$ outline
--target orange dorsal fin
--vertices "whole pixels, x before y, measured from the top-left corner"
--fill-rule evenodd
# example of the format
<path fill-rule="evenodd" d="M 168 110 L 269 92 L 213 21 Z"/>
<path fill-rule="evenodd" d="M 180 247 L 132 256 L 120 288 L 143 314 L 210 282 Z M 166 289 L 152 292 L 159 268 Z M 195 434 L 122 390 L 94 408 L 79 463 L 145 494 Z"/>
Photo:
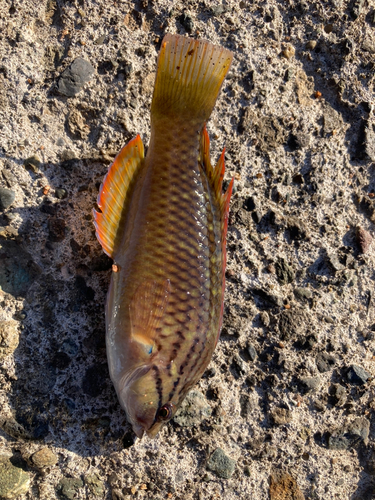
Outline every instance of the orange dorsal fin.
<path fill-rule="evenodd" d="M 126 205 L 129 192 L 129 188 L 132 184 L 143 162 L 144 154 L 144 147 L 141 139 L 138 134 L 137 137 L 130 141 L 120 152 L 110 167 L 109 170 L 102 183 L 98 197 L 97 204 L 101 211 L 100 213 L 93 209 L 94 222 L 96 229 L 96 236 L 102 246 L 104 251 L 108 256 L 113 257 L 116 244 L 116 238 L 123 210 Z"/>
<path fill-rule="evenodd" d="M 154 354 L 156 349 L 156 338 L 159 333 L 158 329 L 170 296 L 170 280 L 165 280 L 158 284 L 154 279 L 143 281 L 134 294 L 129 305 L 131 336 L 131 341 L 135 342 L 139 345 L 146 356 Z"/>
<path fill-rule="evenodd" d="M 225 147 L 215 167 L 212 167 L 210 159 L 210 142 L 206 126 L 204 125 L 201 135 L 199 159 L 200 162 L 207 175 L 210 185 L 219 204 L 221 212 L 221 218 L 223 225 L 223 238 L 224 242 L 227 230 L 229 209 L 230 198 L 232 193 L 234 179 L 232 179 L 225 194 L 222 193 L 222 185 L 225 172 L 225 161 L 224 157 L 225 153 Z"/>
<path fill-rule="evenodd" d="M 204 121 L 208 119 L 214 106 L 223 81 L 229 69 L 234 54 L 224 47 L 216 46 L 205 40 L 196 40 L 178 35 L 167 34 L 163 39 L 159 55 L 156 79 L 151 110 L 152 118 L 156 118 L 160 115 L 185 119 L 196 119 Z"/>

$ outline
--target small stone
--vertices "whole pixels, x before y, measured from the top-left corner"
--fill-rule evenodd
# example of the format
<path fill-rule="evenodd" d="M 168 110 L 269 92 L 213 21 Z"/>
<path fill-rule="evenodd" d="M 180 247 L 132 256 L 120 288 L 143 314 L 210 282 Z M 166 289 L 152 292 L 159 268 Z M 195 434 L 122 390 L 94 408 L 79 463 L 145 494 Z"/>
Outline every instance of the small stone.
<path fill-rule="evenodd" d="M 14 321 L 0 321 L 0 360 L 2 360 L 8 355 L 12 354 L 17 347 L 19 342 L 19 337 L 17 327 L 18 323 Z"/>
<path fill-rule="evenodd" d="M 310 289 L 301 287 L 297 287 L 299 288 L 294 289 L 294 294 L 297 299 L 298 300 L 311 299 L 313 294 L 312 293 Z"/>
<path fill-rule="evenodd" d="M 182 427 L 191 427 L 199 424 L 204 420 L 210 417 L 212 412 L 211 408 L 206 399 L 201 392 L 192 389 L 182 403 L 180 408 L 174 418 L 174 422 L 175 422 Z"/>
<path fill-rule="evenodd" d="M 329 34 L 332 33 L 333 29 L 333 24 L 329 23 L 324 26 L 324 29 L 325 33 Z"/>
<path fill-rule="evenodd" d="M 306 49 L 309 50 L 313 50 L 315 49 L 317 45 L 317 41 L 313 40 L 311 40 L 306 43 Z"/>
<path fill-rule="evenodd" d="M 336 254 L 327 254 L 326 259 L 327 259 L 327 263 L 332 270 L 335 273 L 344 269 L 344 265 L 341 264 Z"/>
<path fill-rule="evenodd" d="M 358 226 L 356 229 L 356 240 L 359 247 L 361 253 L 363 254 L 367 253 L 370 247 L 372 241 L 372 237 L 369 232 L 362 228 L 362 227 Z"/>
<path fill-rule="evenodd" d="M 73 62 L 69 67 L 65 69 L 60 78 L 58 85 L 58 91 L 59 93 L 68 97 L 72 97 L 79 93 L 83 86 L 88 82 L 89 82 L 95 71 L 94 67 L 87 61 L 81 58 L 76 58 Z"/>
<path fill-rule="evenodd" d="M 236 465 L 236 461 L 227 456 L 221 448 L 217 448 L 213 453 L 209 459 L 207 464 L 207 468 L 213 472 L 219 477 L 226 479 L 231 477 L 235 469 Z"/>
<path fill-rule="evenodd" d="M 276 273 L 278 280 L 281 285 L 285 285 L 292 282 L 295 278 L 295 274 L 291 266 L 287 263 L 286 259 L 282 258 L 280 258 L 276 263 L 275 265 Z"/>
<path fill-rule="evenodd" d="M 13 465 L 7 457 L 1 455 L 0 460 L 0 499 L 12 499 L 18 497 L 27 493 L 30 487 L 30 476 L 20 468 Z"/>
<path fill-rule="evenodd" d="M 38 451 L 33 454 L 31 458 L 32 462 L 35 466 L 39 468 L 50 467 L 56 464 L 58 460 L 57 456 L 49 448 L 45 447 Z"/>
<path fill-rule="evenodd" d="M 254 362 L 257 358 L 257 352 L 255 348 L 252 344 L 248 344 L 245 350 L 248 356 L 250 361 Z"/>
<path fill-rule="evenodd" d="M 330 436 L 328 440 L 328 448 L 332 450 L 345 450 L 349 448 L 350 444 L 350 440 L 346 437 L 342 435 L 340 436 Z"/>
<path fill-rule="evenodd" d="M 51 217 L 48 222 L 49 235 L 49 239 L 54 242 L 59 242 L 63 241 L 66 235 L 66 223 L 64 219 L 59 218 L 55 217 Z"/>
<path fill-rule="evenodd" d="M 292 45 L 288 44 L 282 51 L 282 56 L 288 59 L 292 58 L 295 54 L 295 49 Z"/>
<path fill-rule="evenodd" d="M 194 29 L 194 25 L 193 20 L 191 16 L 185 13 L 183 13 L 178 19 L 181 24 L 185 29 L 187 33 L 192 33 L 192 32 Z"/>
<path fill-rule="evenodd" d="M 5 188 L 1 188 L 0 186 L 0 210 L 5 210 L 11 206 L 15 199 L 15 192 L 12 190 Z"/>
<path fill-rule="evenodd" d="M 27 170 L 31 170 L 32 172 L 37 173 L 39 170 L 41 166 L 41 160 L 35 155 L 28 158 L 24 161 L 24 165 Z"/>
<path fill-rule="evenodd" d="M 284 425 L 291 422 L 292 418 L 292 414 L 291 410 L 284 408 L 274 408 L 270 414 L 271 418 L 272 421 L 274 425 Z"/>
<path fill-rule="evenodd" d="M 270 477 L 270 485 L 269 490 L 270 496 L 270 500 L 305 500 L 304 496 L 297 484 L 294 478 L 288 474 L 281 471 L 274 471 Z"/>
<path fill-rule="evenodd" d="M 359 436 L 367 447 L 370 430 L 370 422 L 367 418 L 363 417 L 359 417 L 354 419 L 354 421 L 350 423 L 347 427 L 347 431 L 349 434 L 353 434 Z"/>
<path fill-rule="evenodd" d="M 88 489 L 93 496 L 96 497 L 102 498 L 104 496 L 105 490 L 104 483 L 100 479 L 98 475 L 96 474 L 85 475 L 84 480 L 85 484 L 87 485 Z"/>
<path fill-rule="evenodd" d="M 300 381 L 304 388 L 308 391 L 314 391 L 318 389 L 321 385 L 322 381 L 321 377 L 317 376 L 314 377 L 302 377 L 301 376 Z"/>
<path fill-rule="evenodd" d="M 78 490 L 84 486 L 84 484 L 82 480 L 77 478 L 64 478 L 60 480 L 60 481 L 57 488 L 63 497 L 69 499 L 69 500 L 73 500 L 78 492 Z"/>
<path fill-rule="evenodd" d="M 345 387 L 340 384 L 332 384 L 332 385 L 329 390 L 330 398 L 330 403 L 334 406 L 341 406 L 346 402 L 347 396 Z"/>
<path fill-rule="evenodd" d="M 55 190 L 55 194 L 56 198 L 60 199 L 64 199 L 67 198 L 67 191 L 63 188 L 58 188 Z"/>
<path fill-rule="evenodd" d="M 351 365 L 347 371 L 346 377 L 350 384 L 363 385 L 370 379 L 370 374 L 363 368 L 357 365 Z"/>
<path fill-rule="evenodd" d="M 319 372 L 323 373 L 328 371 L 333 367 L 336 362 L 336 360 L 333 356 L 326 353 L 320 353 L 316 356 L 316 360 L 315 360 L 317 368 L 318 368 Z"/>

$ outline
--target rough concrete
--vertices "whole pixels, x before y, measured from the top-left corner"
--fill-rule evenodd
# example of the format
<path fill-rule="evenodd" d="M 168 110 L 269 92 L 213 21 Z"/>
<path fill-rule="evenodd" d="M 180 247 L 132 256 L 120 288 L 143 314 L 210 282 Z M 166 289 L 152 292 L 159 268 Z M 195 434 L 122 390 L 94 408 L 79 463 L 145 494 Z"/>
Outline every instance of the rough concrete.
<path fill-rule="evenodd" d="M 0 362 L 0 451 L 31 479 L 23 499 L 85 498 L 126 499 L 241 499 L 292 498 L 360 500 L 375 498 L 374 356 L 375 352 L 374 285 L 375 166 L 374 161 L 375 116 L 374 112 L 375 0 L 294 1 L 268 0 L 212 2 L 83 0 L 3 0 L 0 9 L 0 322 L 12 322 L 12 338 L 20 338 Z M 222 335 L 208 370 L 196 388 L 206 400 L 199 397 L 200 417 L 185 419 L 186 427 L 172 421 L 155 440 L 135 440 L 109 380 L 104 345 L 104 303 L 112 266 L 95 239 L 91 213 L 102 180 L 113 157 L 127 141 L 139 132 L 146 146 L 150 136 L 150 107 L 158 50 L 165 31 L 206 38 L 234 51 L 234 62 L 208 125 L 213 160 L 226 145 L 227 180 L 234 175 L 236 180 L 229 225 L 226 301 Z M 81 79 L 75 74 L 70 98 L 58 92 L 62 80 L 77 59 L 89 62 Z M 209 468 L 219 448 L 231 471 L 220 476 Z M 43 449 L 54 457 L 41 466 L 34 459 L 44 455 Z"/>

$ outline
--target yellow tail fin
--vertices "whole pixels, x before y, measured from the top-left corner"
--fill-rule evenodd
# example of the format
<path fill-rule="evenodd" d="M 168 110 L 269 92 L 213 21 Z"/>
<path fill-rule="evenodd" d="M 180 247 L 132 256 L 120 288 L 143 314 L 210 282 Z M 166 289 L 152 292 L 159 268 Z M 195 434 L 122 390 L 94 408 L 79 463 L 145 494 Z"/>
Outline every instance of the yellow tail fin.
<path fill-rule="evenodd" d="M 167 34 L 163 40 L 158 60 L 158 65 L 151 111 L 152 118 L 164 116 L 206 121 L 210 115 L 214 106 L 223 81 L 229 69 L 233 56 L 232 52 L 222 47 L 213 45 L 209 42 L 204 40 L 197 40 L 177 35 Z"/>

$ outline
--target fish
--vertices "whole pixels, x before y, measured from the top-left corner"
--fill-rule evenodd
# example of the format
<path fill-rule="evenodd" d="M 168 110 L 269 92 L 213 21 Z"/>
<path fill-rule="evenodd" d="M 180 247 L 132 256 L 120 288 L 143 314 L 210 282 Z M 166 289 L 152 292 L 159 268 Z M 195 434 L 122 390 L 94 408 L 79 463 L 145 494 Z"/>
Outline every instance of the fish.
<path fill-rule="evenodd" d="M 93 213 L 96 235 L 105 253 L 114 260 L 106 306 L 106 347 L 109 370 L 120 404 L 139 439 L 145 434 L 151 438 L 155 437 L 163 426 L 172 419 L 187 393 L 201 377 L 209 363 L 218 340 L 222 322 L 225 284 L 226 242 L 229 206 L 233 185 L 233 178 L 224 194 L 222 188 L 225 169 L 224 149 L 215 167 L 210 163 L 209 140 L 206 126 L 233 58 L 232 51 L 207 41 L 167 33 L 161 42 L 151 109 L 151 132 L 147 155 L 139 134 L 122 148 L 104 178 Z"/>

